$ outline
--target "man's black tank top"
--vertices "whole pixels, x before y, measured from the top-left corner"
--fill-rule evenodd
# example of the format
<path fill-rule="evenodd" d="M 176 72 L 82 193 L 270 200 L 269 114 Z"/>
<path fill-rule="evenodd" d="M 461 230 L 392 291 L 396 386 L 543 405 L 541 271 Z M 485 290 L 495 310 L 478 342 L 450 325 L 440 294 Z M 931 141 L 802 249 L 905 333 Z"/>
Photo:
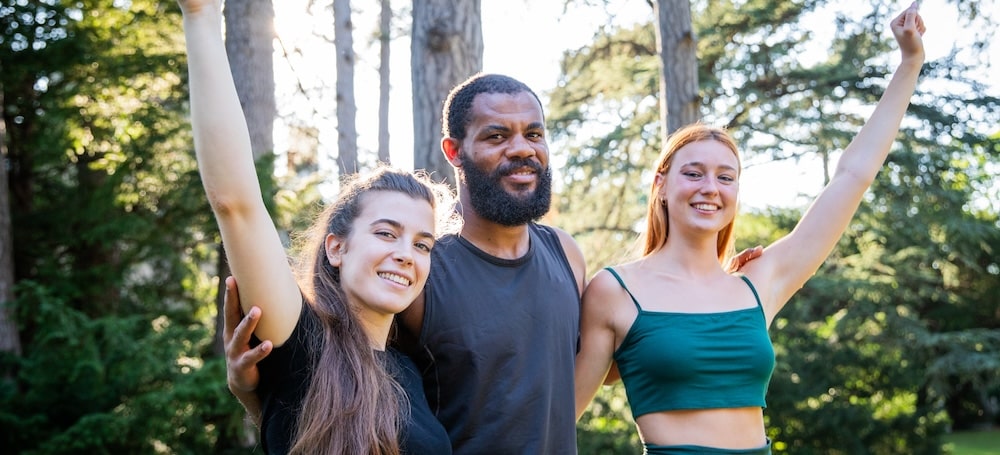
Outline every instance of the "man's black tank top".
<path fill-rule="evenodd" d="M 456 454 L 577 454 L 576 446 L 573 371 L 579 331 L 580 301 L 577 282 L 555 231 L 550 228 L 530 223 L 530 250 L 521 258 L 510 260 L 493 257 L 460 237 L 454 236 L 439 240 L 432 252 L 431 272 L 425 290 L 424 318 L 415 361 L 423 373 L 425 391 L 432 409 L 448 431 Z"/>

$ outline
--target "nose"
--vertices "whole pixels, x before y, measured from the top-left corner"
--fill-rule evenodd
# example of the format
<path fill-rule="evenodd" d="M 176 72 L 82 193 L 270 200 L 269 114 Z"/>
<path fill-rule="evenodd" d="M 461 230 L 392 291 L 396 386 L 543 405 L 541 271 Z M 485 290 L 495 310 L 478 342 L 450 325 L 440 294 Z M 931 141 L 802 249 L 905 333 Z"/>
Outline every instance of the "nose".
<path fill-rule="evenodd" d="M 714 194 L 718 193 L 718 183 L 714 177 L 704 179 L 703 183 L 699 191 L 703 194 Z"/>
<path fill-rule="evenodd" d="M 401 247 L 395 249 L 393 253 L 393 260 L 399 264 L 408 266 L 413 264 L 413 256 L 409 246 L 404 244 L 404 242 L 399 242 L 402 244 Z"/>
<path fill-rule="evenodd" d="M 513 135 L 510 140 L 510 144 L 507 153 L 508 156 L 512 158 L 527 159 L 535 156 L 539 153 L 535 148 L 537 144 L 529 140 L 522 135 Z"/>

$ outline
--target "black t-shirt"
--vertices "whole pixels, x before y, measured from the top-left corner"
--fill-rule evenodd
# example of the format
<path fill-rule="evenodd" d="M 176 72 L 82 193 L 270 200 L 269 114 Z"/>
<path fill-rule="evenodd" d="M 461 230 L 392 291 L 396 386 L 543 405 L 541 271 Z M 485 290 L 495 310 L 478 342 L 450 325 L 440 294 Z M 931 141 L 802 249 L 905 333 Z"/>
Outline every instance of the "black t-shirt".
<path fill-rule="evenodd" d="M 290 338 L 280 347 L 274 349 L 259 365 L 261 380 L 257 392 L 262 404 L 261 443 L 267 454 L 286 454 L 290 449 L 302 403 L 310 383 L 310 372 L 312 368 L 310 337 L 322 337 L 322 331 L 318 318 L 309 305 L 304 304 L 299 320 Z M 376 352 L 376 355 L 387 356 L 388 370 L 403 388 L 409 401 L 409 419 L 402 429 L 401 447 L 404 454 L 452 454 L 451 445 L 444 428 L 433 415 L 426 401 L 420 375 L 412 361 L 400 352 L 390 349 L 386 352 Z"/>

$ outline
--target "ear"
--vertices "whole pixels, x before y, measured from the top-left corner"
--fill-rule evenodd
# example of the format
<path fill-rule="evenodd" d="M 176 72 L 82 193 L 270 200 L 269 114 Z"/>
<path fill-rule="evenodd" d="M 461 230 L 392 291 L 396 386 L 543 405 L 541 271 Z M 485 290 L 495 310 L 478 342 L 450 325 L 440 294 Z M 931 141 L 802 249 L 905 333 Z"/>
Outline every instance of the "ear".
<path fill-rule="evenodd" d="M 344 242 L 338 237 L 333 234 L 327 234 L 325 241 L 325 248 L 327 259 L 332 266 L 336 267 L 340 267 L 342 262 L 342 255 L 344 247 Z"/>
<path fill-rule="evenodd" d="M 665 182 L 665 177 L 663 173 L 657 172 L 654 176 L 654 180 L 653 184 L 659 188 L 662 188 Z"/>
<path fill-rule="evenodd" d="M 446 158 L 453 166 L 457 168 L 461 167 L 461 160 L 459 159 L 460 149 L 460 141 L 454 138 L 446 137 L 441 139 L 441 148 Z"/>
<path fill-rule="evenodd" d="M 653 186 L 656 190 L 657 196 L 662 198 L 665 187 L 666 181 L 666 176 L 662 173 L 657 172 L 654 176 Z"/>

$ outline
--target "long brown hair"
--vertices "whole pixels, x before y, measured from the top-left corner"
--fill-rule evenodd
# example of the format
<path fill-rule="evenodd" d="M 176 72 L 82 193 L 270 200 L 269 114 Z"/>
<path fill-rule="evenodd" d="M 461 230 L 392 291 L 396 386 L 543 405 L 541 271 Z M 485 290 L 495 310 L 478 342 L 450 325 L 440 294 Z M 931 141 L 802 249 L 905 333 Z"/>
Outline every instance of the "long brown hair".
<path fill-rule="evenodd" d="M 381 356 L 376 356 L 370 341 L 349 301 L 344 297 L 338 268 L 329 263 L 325 250 L 325 238 L 329 232 L 345 240 L 350 235 L 352 224 L 362 211 L 365 194 L 374 191 L 398 192 L 429 203 L 440 215 L 452 198 L 443 185 L 433 183 L 423 174 L 417 174 L 381 167 L 366 178 L 357 178 L 344 184 L 337 200 L 325 209 L 313 225 L 297 242 L 303 246 L 297 266 L 298 278 L 305 300 L 319 317 L 324 332 L 309 337 L 314 353 L 310 384 L 301 406 L 291 454 L 322 454 L 395 455 L 400 453 L 401 426 L 408 417 L 407 397 L 401 387 L 392 377 Z M 439 219 L 437 232 L 441 232 L 441 223 Z"/>
<path fill-rule="evenodd" d="M 714 140 L 724 145 L 732 151 L 739 161 L 739 153 L 735 142 L 726 130 L 698 123 L 694 123 L 677 130 L 668 137 L 657 161 L 655 173 L 665 175 L 670 167 L 676 152 L 685 145 L 696 142 L 708 140 Z M 647 227 L 641 243 L 643 244 L 643 257 L 660 249 L 666 242 L 669 232 L 668 209 L 659 196 L 660 185 L 654 180 L 649 193 L 647 213 Z M 735 218 L 719 232 L 717 240 L 717 253 L 721 264 L 734 253 L 734 244 L 733 233 Z"/>

